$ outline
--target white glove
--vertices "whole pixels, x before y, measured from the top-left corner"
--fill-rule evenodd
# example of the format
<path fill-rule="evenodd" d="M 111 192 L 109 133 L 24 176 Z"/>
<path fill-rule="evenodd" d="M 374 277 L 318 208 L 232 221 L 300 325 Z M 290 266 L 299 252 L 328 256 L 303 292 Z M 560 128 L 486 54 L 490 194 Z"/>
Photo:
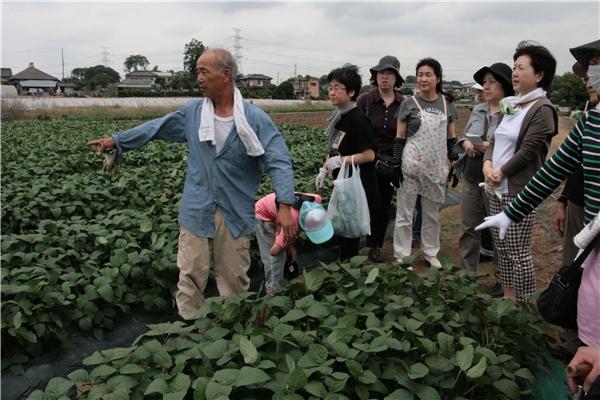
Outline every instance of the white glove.
<path fill-rule="evenodd" d="M 325 168 L 321 168 L 319 169 L 319 173 L 317 176 L 315 180 L 315 185 L 317 190 L 320 191 L 324 186 L 325 180 L 329 171 Z"/>
<path fill-rule="evenodd" d="M 475 230 L 476 231 L 495 226 L 499 228 L 499 237 L 502 241 L 506 234 L 508 228 L 512 221 L 503 211 L 501 213 L 491 216 L 484 218 L 484 222 L 476 227 Z"/>
<path fill-rule="evenodd" d="M 492 187 L 488 185 L 483 182 L 480 182 L 478 186 L 482 188 L 484 188 L 485 192 L 490 195 L 494 195 L 500 200 L 502 200 L 502 193 L 499 187 Z"/>
<path fill-rule="evenodd" d="M 325 167 L 328 171 L 332 171 L 341 167 L 342 165 L 342 161 L 340 155 L 329 157 L 325 163 Z"/>
<path fill-rule="evenodd" d="M 580 249 L 584 250 L 599 233 L 600 235 L 600 213 L 595 218 L 582 229 L 573 239 L 574 244 Z"/>

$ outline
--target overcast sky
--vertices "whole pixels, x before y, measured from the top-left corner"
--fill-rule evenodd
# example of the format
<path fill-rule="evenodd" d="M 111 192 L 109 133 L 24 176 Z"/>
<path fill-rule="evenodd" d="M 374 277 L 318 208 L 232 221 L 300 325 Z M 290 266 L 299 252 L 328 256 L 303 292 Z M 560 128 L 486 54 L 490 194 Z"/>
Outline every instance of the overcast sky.
<path fill-rule="evenodd" d="M 535 40 L 549 48 L 558 61 L 558 75 L 570 70 L 574 60 L 567 49 L 600 38 L 600 1 L 528 2 L 309 2 L 105 2 L 30 2 L 2 0 L 2 67 L 11 67 L 13 74 L 25 69 L 31 61 L 39 69 L 62 79 L 61 48 L 64 52 L 65 78 L 75 67 L 87 67 L 105 63 L 123 75 L 123 63 L 128 55 L 141 54 L 161 70 L 183 70 L 183 46 L 194 37 L 208 46 L 235 49 L 234 28 L 239 28 L 242 73 L 263 73 L 280 82 L 295 74 L 320 76 L 348 61 L 358 65 L 366 80 L 369 68 L 383 55 L 390 54 L 400 58 L 402 76 L 414 75 L 414 67 L 419 59 L 430 56 L 440 60 L 444 70 L 444 79 L 470 82 L 475 71 L 482 66 L 502 60 L 512 66 L 512 55 L 518 42 L 524 39 Z"/>

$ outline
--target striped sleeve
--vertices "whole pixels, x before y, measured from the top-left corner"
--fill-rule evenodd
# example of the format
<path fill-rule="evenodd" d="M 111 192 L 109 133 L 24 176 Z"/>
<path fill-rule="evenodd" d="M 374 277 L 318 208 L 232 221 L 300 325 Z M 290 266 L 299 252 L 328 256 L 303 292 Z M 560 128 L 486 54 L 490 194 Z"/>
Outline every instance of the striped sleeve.
<path fill-rule="evenodd" d="M 600 110 L 595 109 L 593 114 L 591 111 L 584 133 L 582 145 L 583 166 L 584 174 L 584 204 L 585 214 L 584 219 L 585 223 L 589 223 L 600 211 Z"/>
<path fill-rule="evenodd" d="M 576 124 L 565 140 L 551 158 L 547 160 L 544 164 L 534 175 L 525 187 L 509 205 L 503 210 L 513 222 L 519 222 L 530 213 L 546 198 L 575 170 L 576 166 L 582 164 L 582 138 L 587 119 L 584 115 Z"/>

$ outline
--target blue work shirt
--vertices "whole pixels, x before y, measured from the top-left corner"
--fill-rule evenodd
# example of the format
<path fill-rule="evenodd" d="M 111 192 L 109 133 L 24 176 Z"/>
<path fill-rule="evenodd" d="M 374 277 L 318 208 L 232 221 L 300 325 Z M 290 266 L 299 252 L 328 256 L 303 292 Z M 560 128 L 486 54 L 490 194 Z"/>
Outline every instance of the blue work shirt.
<path fill-rule="evenodd" d="M 244 100 L 244 108 L 246 119 L 255 132 L 265 151 L 263 155 L 256 157 L 247 155 L 246 149 L 238 135 L 234 125 L 219 153 L 210 141 L 200 142 L 199 137 L 200 116 L 203 99 L 196 99 L 185 103 L 180 109 L 163 117 L 146 122 L 134 128 L 113 134 L 112 138 L 119 154 L 143 146 L 151 140 L 158 139 L 174 142 L 187 143 L 189 151 L 186 176 L 179 216 L 179 224 L 198 236 L 210 238 L 214 237 L 214 226 L 216 206 L 222 211 L 225 221 L 233 237 L 238 238 L 253 232 L 255 223 L 255 199 L 263 170 L 267 171 L 280 204 L 294 204 L 294 181 L 291 156 L 282 136 L 272 121 L 264 111 Z"/>

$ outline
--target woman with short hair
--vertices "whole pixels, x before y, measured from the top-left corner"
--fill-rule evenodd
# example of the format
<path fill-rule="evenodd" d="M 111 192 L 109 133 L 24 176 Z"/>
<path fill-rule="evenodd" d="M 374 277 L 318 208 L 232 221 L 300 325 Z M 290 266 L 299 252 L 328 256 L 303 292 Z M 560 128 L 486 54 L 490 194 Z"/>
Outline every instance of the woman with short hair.
<path fill-rule="evenodd" d="M 501 238 L 509 234 L 514 226 L 519 226 L 521 221 L 529 214 L 545 199 L 579 166 L 583 167 L 584 207 L 584 221 L 587 225 L 578 236 L 575 242 L 581 250 L 594 239 L 594 232 L 600 231 L 600 193 L 597 189 L 600 185 L 600 175 L 597 170 L 600 163 L 600 148 L 597 144 L 600 140 L 600 104 L 597 104 L 581 117 L 557 150 L 534 175 L 523 189 L 504 210 L 491 217 L 487 217 L 485 222 L 475 229 L 482 229 L 494 226 Z M 600 314 L 597 309 L 600 302 L 600 244 L 596 244 L 584 263 L 582 276 L 578 294 L 577 316 L 578 334 L 581 341 L 588 345 L 600 345 Z M 577 61 L 586 68 L 590 86 L 593 91 L 600 92 L 600 39 L 571 49 L 570 50 Z M 600 393 L 600 381 L 598 390 Z"/>
<path fill-rule="evenodd" d="M 485 154 L 483 169 L 486 189 L 490 203 L 490 213 L 496 214 L 502 211 L 524 187 L 545 160 L 552 138 L 558 132 L 558 117 L 553 105 L 546 96 L 556 70 L 556 60 L 544 46 L 530 42 L 520 42 L 513 56 L 514 63 L 512 77 L 512 84 L 516 95 L 505 98 L 499 103 L 504 116 L 493 137 Z M 520 222 L 511 226 L 504 239 L 500 238 L 498 229 L 492 229 L 497 255 L 500 282 L 503 288 L 505 298 L 526 301 L 535 291 L 535 277 L 531 251 L 532 233 L 535 216 L 532 212 Z"/>
<path fill-rule="evenodd" d="M 360 165 L 360 176 L 367 200 L 370 215 L 374 214 L 376 209 L 381 207 L 374 164 L 376 145 L 369 119 L 357 108 L 355 102 L 361 89 L 361 79 L 356 66 L 347 64 L 339 68 L 332 70 L 327 77 L 329 84 L 328 88 L 330 101 L 336 108 L 331 117 L 326 132 L 329 139 L 329 155 L 316 179 L 316 186 L 318 190 L 322 189 L 326 176 L 330 173 L 336 178 L 343 161 Z M 337 237 L 340 248 L 340 260 L 345 260 L 359 254 L 360 238 Z"/>

